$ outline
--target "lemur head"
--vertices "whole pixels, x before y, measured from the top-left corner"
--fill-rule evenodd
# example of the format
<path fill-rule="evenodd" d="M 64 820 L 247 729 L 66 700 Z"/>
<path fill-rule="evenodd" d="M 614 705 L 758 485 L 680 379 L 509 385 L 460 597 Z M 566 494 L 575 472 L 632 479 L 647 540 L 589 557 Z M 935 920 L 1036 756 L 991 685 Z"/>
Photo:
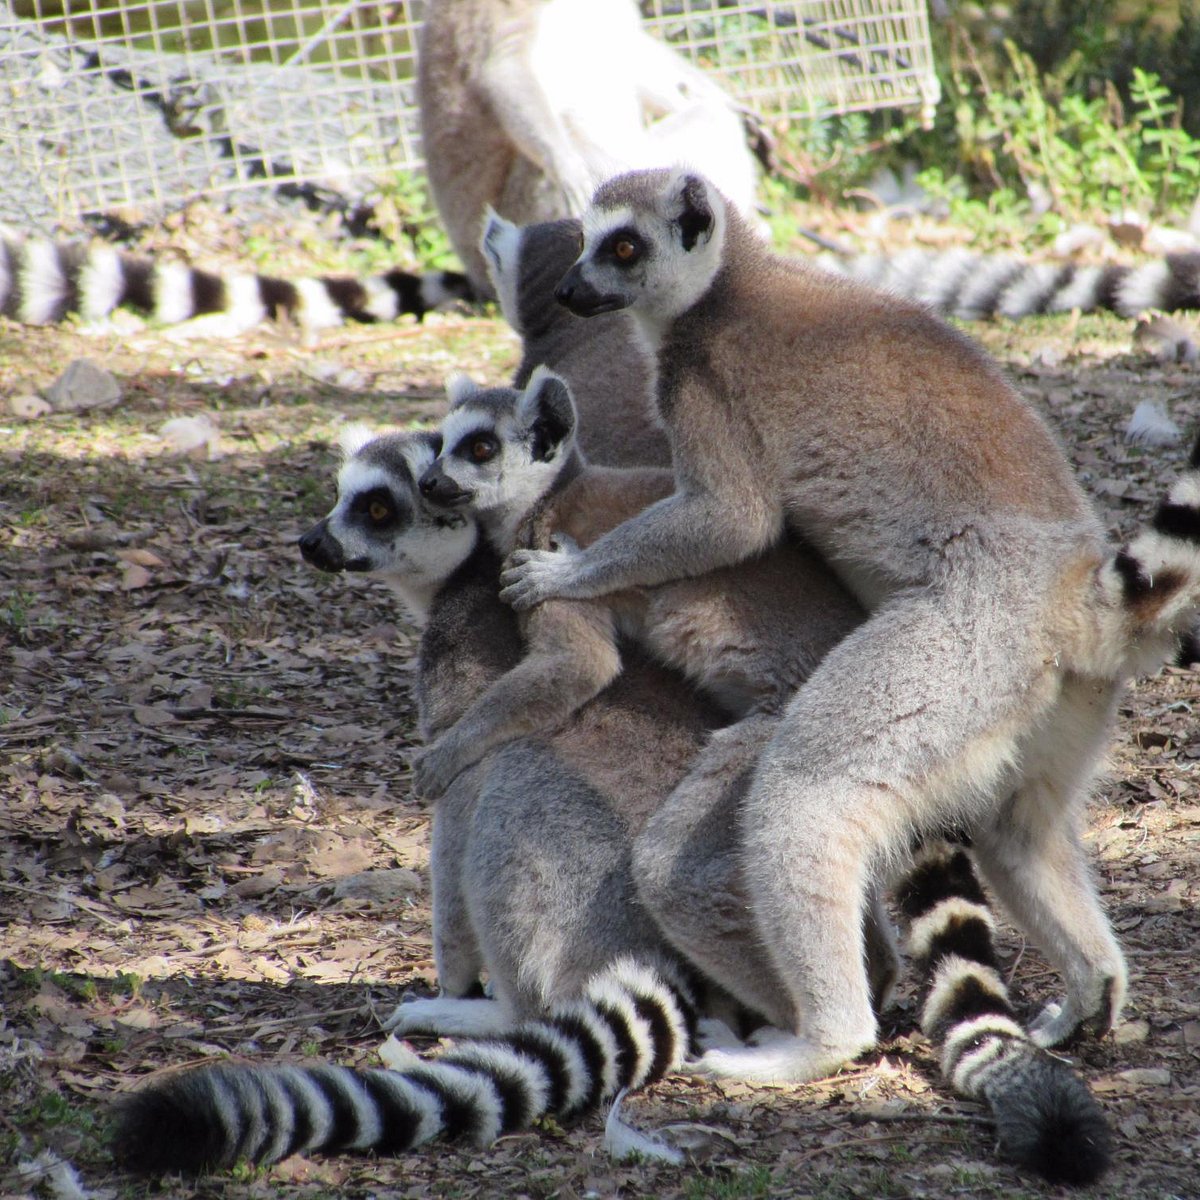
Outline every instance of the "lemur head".
<path fill-rule="evenodd" d="M 339 438 L 344 459 L 337 477 L 338 498 L 332 510 L 299 539 L 300 552 L 309 563 L 325 571 L 373 573 L 395 588 L 420 617 L 437 590 L 473 551 L 478 537 L 475 522 L 465 515 L 433 507 L 421 498 L 417 480 L 435 462 L 441 441 L 435 433 L 396 433 L 374 436 L 362 426 L 348 426 Z"/>
<path fill-rule="evenodd" d="M 598 189 L 583 219 L 584 243 L 582 254 L 557 286 L 556 299 L 581 317 L 627 308 L 644 325 L 661 328 L 701 299 L 721 267 L 728 216 L 726 203 L 714 186 L 703 176 L 678 168 L 631 172 L 607 181 Z"/>
<path fill-rule="evenodd" d="M 442 452 L 419 479 L 420 492 L 427 500 L 451 510 L 469 509 L 481 517 L 490 531 L 518 525 L 536 501 L 551 489 L 569 462 L 576 460 L 576 411 L 567 383 L 543 365 L 535 370 L 524 391 L 509 387 L 481 388 L 462 375 L 449 383 L 450 410 L 442 425 Z"/>
<path fill-rule="evenodd" d="M 536 337 L 551 325 L 572 319 L 552 299 L 556 286 L 579 255 L 582 244 L 582 224 L 575 217 L 519 227 L 488 208 L 480 245 L 488 273 L 499 301 L 504 318 L 515 331 L 524 337 Z"/>

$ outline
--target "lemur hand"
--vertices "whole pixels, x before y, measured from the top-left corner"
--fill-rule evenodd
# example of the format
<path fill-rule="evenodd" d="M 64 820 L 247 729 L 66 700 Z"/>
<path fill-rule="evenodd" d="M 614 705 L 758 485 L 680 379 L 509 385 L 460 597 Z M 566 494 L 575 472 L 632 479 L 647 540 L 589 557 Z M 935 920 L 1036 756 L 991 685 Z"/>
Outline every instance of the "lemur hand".
<path fill-rule="evenodd" d="M 574 581 L 579 547 L 567 534 L 555 534 L 551 539 L 551 550 L 517 550 L 509 557 L 501 573 L 500 599 L 519 611 L 527 610 L 546 600 L 564 595 L 566 590 Z"/>
<path fill-rule="evenodd" d="M 452 742 L 444 736 L 428 746 L 413 753 L 410 760 L 412 770 L 414 791 L 419 796 L 430 801 L 436 801 L 445 793 L 458 775 L 471 764 L 473 760 L 465 761 Z"/>

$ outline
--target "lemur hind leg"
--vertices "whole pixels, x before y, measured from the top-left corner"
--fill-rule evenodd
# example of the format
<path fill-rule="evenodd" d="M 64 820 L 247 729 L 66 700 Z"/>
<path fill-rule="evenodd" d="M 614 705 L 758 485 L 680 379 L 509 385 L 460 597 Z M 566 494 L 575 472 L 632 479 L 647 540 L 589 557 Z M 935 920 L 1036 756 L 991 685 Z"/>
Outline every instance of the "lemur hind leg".
<path fill-rule="evenodd" d="M 432 826 L 430 871 L 433 915 L 433 949 L 440 990 L 444 997 L 465 998 L 481 993 L 480 977 L 485 963 L 467 905 L 463 872 L 482 768 L 477 767 L 461 774 L 435 807 Z"/>
<path fill-rule="evenodd" d="M 1059 1045 L 1084 1028 L 1098 1035 L 1109 1031 L 1119 1014 L 1126 991 L 1126 967 L 1112 930 L 1101 906 L 1079 833 L 1086 791 L 1107 742 L 1119 689 L 1114 683 L 1068 677 L 1051 723 L 1044 725 L 1022 750 L 1023 782 L 1005 807 L 975 832 L 974 843 L 979 868 L 1001 903 L 1064 977 L 1067 991 L 1063 1004 L 1050 1004 L 1030 1028 L 1033 1038 L 1043 1046 Z"/>
<path fill-rule="evenodd" d="M 875 1043 L 876 1029 L 863 953 L 863 922 L 873 889 L 905 866 L 914 835 L 930 835 L 964 820 L 969 828 L 1013 785 L 1019 737 L 1049 704 L 1057 687 L 1032 651 L 1012 647 L 1012 593 L 1000 578 L 989 588 L 904 596 L 890 603 L 835 648 L 793 700 L 762 756 L 743 808 L 745 876 L 761 935 L 794 1008 L 790 1037 L 760 1048 L 706 1055 L 706 1068 L 716 1073 L 762 1080 L 805 1080 L 827 1074 Z"/>
<path fill-rule="evenodd" d="M 714 733 L 689 773 L 646 825 L 634 846 L 634 872 L 640 895 L 671 942 L 693 963 L 744 1005 L 774 1024 L 785 1028 L 793 1026 L 796 1014 L 757 930 L 745 885 L 739 842 L 742 808 L 757 758 L 774 733 L 779 718 L 759 714 Z M 867 969 L 874 1003 L 881 1004 L 890 992 L 898 972 L 899 958 L 890 918 L 876 895 L 866 922 Z"/>

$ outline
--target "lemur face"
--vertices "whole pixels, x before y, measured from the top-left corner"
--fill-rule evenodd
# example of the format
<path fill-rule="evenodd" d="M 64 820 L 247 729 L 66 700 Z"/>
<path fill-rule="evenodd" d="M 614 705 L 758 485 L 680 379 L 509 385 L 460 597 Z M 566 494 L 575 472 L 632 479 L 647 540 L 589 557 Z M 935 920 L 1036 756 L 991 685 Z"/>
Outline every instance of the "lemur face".
<path fill-rule="evenodd" d="M 338 474 L 338 499 L 332 510 L 299 539 L 300 552 L 309 563 L 325 571 L 375 573 L 403 586 L 430 586 L 448 578 L 475 546 L 475 525 L 462 515 L 433 509 L 421 498 L 416 480 L 434 462 L 439 442 L 433 434 L 389 434 L 363 441 L 355 436 L 355 445 L 342 444 L 349 453 Z"/>
<path fill-rule="evenodd" d="M 702 177 L 679 170 L 634 172 L 611 179 L 597 190 L 595 201 L 583 218 L 584 244 L 581 255 L 560 282 L 555 294 L 558 301 L 578 316 L 586 317 L 623 309 L 652 324 L 664 324 L 691 307 L 704 294 L 720 267 L 726 206 L 720 194 Z"/>
<path fill-rule="evenodd" d="M 523 510 L 548 489 L 557 476 L 574 440 L 575 409 L 565 382 L 545 368 L 537 368 L 524 392 L 511 388 L 479 388 L 463 376 L 450 384 L 451 409 L 442 425 L 442 452 L 420 478 L 419 491 L 428 501 L 450 511 L 465 510 L 484 515 L 518 506 Z"/>

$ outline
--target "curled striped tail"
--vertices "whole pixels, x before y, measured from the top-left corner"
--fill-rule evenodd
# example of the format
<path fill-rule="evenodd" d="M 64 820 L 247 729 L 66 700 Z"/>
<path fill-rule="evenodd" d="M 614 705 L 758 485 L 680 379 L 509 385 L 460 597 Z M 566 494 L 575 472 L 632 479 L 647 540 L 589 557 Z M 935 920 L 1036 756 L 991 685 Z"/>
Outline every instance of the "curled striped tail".
<path fill-rule="evenodd" d="M 1151 643 L 1146 647 L 1160 663 L 1163 656 L 1157 643 L 1161 638 L 1185 636 L 1192 629 L 1200 596 L 1200 437 L 1192 448 L 1187 471 L 1181 474 L 1158 507 L 1151 525 L 1107 561 L 1100 573 L 1099 584 L 1109 602 L 1121 605 L 1131 649 L 1136 653 L 1143 641 Z"/>
<path fill-rule="evenodd" d="M 1100 1177 L 1109 1164 L 1111 1139 L 1105 1117 L 1084 1081 L 1069 1063 L 1037 1046 L 1016 1019 L 997 963 L 992 919 L 969 857 L 963 850 L 941 843 L 926 850 L 899 897 L 901 908 L 910 921 L 909 950 L 928 980 L 921 1021 L 922 1031 L 940 1048 L 942 1072 L 958 1092 L 991 1108 L 1002 1154 L 1054 1182 L 1083 1185 Z"/>
<path fill-rule="evenodd" d="M 685 984 L 632 959 L 621 959 L 592 978 L 579 1000 L 555 1006 L 544 1018 L 521 1023 L 509 1034 L 467 1043 L 403 1071 L 338 1067 L 219 1065 L 185 1071 L 133 1093 L 118 1111 L 114 1153 L 128 1169 L 154 1175 L 175 1171 L 193 1174 L 228 1168 L 241 1161 L 266 1165 L 300 1152 L 369 1152 L 397 1155 L 438 1137 L 461 1138 L 486 1146 L 502 1134 L 524 1128 L 547 1112 L 568 1119 L 613 1098 L 622 1089 L 643 1087 L 680 1065 L 695 1039 L 695 1005 Z"/>

